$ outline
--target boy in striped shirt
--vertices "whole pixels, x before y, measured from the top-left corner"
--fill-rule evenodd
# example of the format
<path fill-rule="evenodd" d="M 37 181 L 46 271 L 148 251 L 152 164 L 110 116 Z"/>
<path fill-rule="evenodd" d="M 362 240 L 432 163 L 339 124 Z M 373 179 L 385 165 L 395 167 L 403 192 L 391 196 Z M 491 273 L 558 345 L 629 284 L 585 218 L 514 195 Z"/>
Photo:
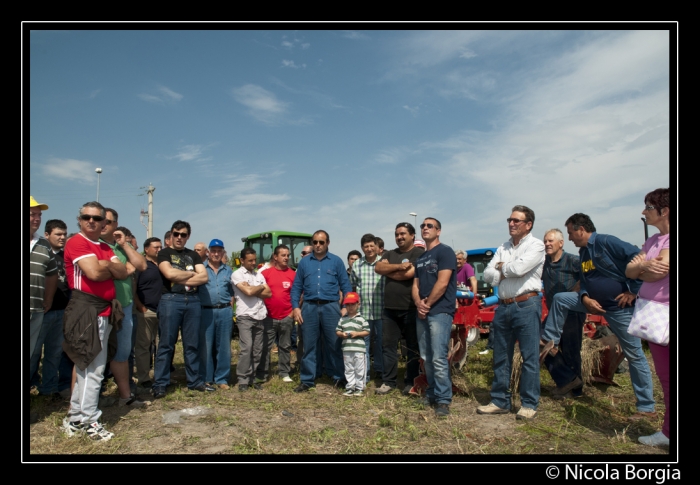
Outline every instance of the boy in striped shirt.
<path fill-rule="evenodd" d="M 364 387 L 366 374 L 365 363 L 366 349 L 364 337 L 368 336 L 370 332 L 369 324 L 358 312 L 360 297 L 356 292 L 348 292 L 343 300 L 343 304 L 347 310 L 347 315 L 341 318 L 336 328 L 336 335 L 342 339 L 342 349 L 345 373 L 345 377 L 347 381 L 345 396 L 362 396 Z"/>

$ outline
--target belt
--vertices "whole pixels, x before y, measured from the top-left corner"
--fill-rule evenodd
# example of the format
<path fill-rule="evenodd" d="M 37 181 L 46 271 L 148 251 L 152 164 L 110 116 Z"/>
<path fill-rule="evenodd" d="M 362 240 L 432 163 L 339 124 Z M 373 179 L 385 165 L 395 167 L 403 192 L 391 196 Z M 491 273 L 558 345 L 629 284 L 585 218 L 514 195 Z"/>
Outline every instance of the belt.
<path fill-rule="evenodd" d="M 219 304 L 214 306 L 202 305 L 202 308 L 211 309 L 219 309 L 226 308 L 230 306 L 230 303 L 225 303 L 227 304 Z"/>
<path fill-rule="evenodd" d="M 322 300 L 318 299 L 320 300 L 304 300 L 304 303 L 317 304 L 317 305 L 330 303 L 335 302 L 337 302 L 337 300 Z"/>
<path fill-rule="evenodd" d="M 531 292 L 525 293 L 512 298 L 503 299 L 499 299 L 499 303 L 507 305 L 516 302 L 522 302 L 527 300 L 532 297 L 539 296 L 539 292 L 533 291 Z"/>

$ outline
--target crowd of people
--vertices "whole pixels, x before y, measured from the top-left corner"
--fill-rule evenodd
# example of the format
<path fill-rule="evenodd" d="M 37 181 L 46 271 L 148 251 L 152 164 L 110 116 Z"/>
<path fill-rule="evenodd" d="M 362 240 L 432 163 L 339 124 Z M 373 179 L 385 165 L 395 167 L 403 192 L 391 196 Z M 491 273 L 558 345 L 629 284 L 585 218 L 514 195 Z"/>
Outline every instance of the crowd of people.
<path fill-rule="evenodd" d="M 210 393 L 233 388 L 231 344 L 234 316 L 241 350 L 235 368 L 238 391 L 260 390 L 272 377 L 271 355 L 278 353 L 277 373 L 283 382 L 294 384 L 292 354 L 296 348 L 299 377 L 294 393 L 310 392 L 324 373 L 348 396 L 363 396 L 372 375 L 382 383 L 373 392 L 383 395 L 396 391 L 400 346 L 407 360 L 400 393 L 410 395 L 422 361 L 428 388 L 420 400 L 441 418 L 450 415 L 452 384 L 448 353 L 459 287 L 477 297 L 477 282 L 464 250 L 455 250 L 440 241 L 441 222 L 430 216 L 420 225 L 420 241 L 412 224 L 403 221 L 395 227 L 396 249 L 385 250 L 382 239 L 368 233 L 360 239 L 361 251 L 351 251 L 345 262 L 329 251 L 330 236 L 324 229 L 315 232 L 295 270 L 289 267 L 290 247 L 277 245 L 268 263 L 259 268 L 254 248 L 243 248 L 238 270 L 228 265 L 224 243 L 219 238 L 187 248 L 193 230 L 187 221 L 176 220 L 162 241 L 154 236 L 144 241 L 142 254 L 131 231 L 118 225 L 118 212 L 93 201 L 81 206 L 78 216 L 79 232 L 69 237 L 65 222 L 54 218 L 45 223 L 44 238 L 39 233 L 43 212 L 49 207 L 30 196 L 30 375 L 40 394 L 71 401 L 62 429 L 68 435 L 85 434 L 98 441 L 114 437 L 100 422 L 99 400 L 107 371 L 115 378 L 121 407 L 138 408 L 152 404 L 143 394 L 159 400 L 169 392 L 176 343 L 181 337 L 187 386 L 192 391 Z M 499 301 L 489 337 L 494 369 L 490 403 L 476 408 L 479 415 L 511 414 L 511 370 L 516 341 L 522 360 L 517 419 L 535 419 L 540 398 L 540 368 L 543 363 L 556 383 L 553 399 L 577 398 L 583 394 L 584 378 L 581 374 L 582 331 L 586 313 L 603 314 L 629 362 L 638 411 L 628 419 L 653 419 L 656 415 L 650 370 L 639 338 L 627 332 L 635 313 L 637 296 L 669 308 L 669 190 L 660 188 L 646 195 L 644 214 L 649 224 L 660 229 L 641 249 L 610 235 L 598 234 L 589 216 L 577 212 L 564 222 L 569 239 L 579 248 L 579 256 L 565 253 L 563 231 L 550 228 L 541 240 L 531 234 L 536 214 L 526 206 L 516 205 L 507 219 L 509 239 L 500 245 L 484 272 L 484 281 L 497 288 Z M 670 433 L 669 345 L 650 342 L 653 359 L 663 388 L 666 411 L 662 431 L 639 439 L 650 446 L 668 445 Z M 545 326 L 541 325 L 543 287 L 549 315 Z"/>

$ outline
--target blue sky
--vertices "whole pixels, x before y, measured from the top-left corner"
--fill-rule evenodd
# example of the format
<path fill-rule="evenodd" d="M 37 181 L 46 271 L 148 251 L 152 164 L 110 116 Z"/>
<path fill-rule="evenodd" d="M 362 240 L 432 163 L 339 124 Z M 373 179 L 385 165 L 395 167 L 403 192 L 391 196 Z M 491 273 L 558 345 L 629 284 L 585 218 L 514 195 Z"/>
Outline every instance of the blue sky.
<path fill-rule="evenodd" d="M 641 213 L 645 193 L 670 184 L 670 135 L 670 108 L 669 35 L 667 31 L 536 31 L 532 30 L 390 31 L 278 30 L 66 31 L 32 31 L 23 47 L 28 54 L 29 80 L 24 112 L 29 118 L 24 164 L 29 166 L 30 194 L 50 207 L 43 219 L 62 218 L 74 231 L 78 207 L 97 196 L 96 167 L 101 167 L 100 202 L 119 211 L 121 224 L 131 229 L 142 243 L 147 233 L 138 216 L 148 205 L 143 187 L 154 184 L 154 233 L 160 238 L 177 218 L 191 222 L 193 235 L 188 245 L 220 237 L 229 250 L 240 250 L 242 236 L 273 229 L 311 232 L 322 227 L 331 234 L 330 250 L 344 258 L 367 231 L 382 237 L 392 249 L 395 224 L 431 216 L 442 220 L 442 241 L 456 249 L 497 246 L 508 238 L 506 220 L 514 204 L 528 205 L 537 213 L 533 233 L 539 238 L 551 227 L 560 227 L 575 211 L 589 214 L 600 232 L 613 234 L 640 247 L 644 240 Z M 576 252 L 567 240 L 566 251 Z"/>

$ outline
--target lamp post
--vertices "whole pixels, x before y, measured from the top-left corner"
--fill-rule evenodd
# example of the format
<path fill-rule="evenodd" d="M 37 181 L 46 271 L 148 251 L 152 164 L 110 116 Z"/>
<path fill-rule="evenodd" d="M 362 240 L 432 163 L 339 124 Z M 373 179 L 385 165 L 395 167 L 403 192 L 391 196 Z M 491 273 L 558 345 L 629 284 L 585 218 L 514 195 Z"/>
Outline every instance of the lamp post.
<path fill-rule="evenodd" d="M 414 228 L 417 228 L 417 213 L 414 212 L 410 212 L 409 215 L 414 217 Z"/>
<path fill-rule="evenodd" d="M 102 169 L 98 167 L 98 168 L 95 169 L 95 173 L 96 172 L 98 177 L 97 186 L 97 196 L 96 201 L 99 202 L 99 197 L 100 179 L 100 174 L 102 173 Z"/>

